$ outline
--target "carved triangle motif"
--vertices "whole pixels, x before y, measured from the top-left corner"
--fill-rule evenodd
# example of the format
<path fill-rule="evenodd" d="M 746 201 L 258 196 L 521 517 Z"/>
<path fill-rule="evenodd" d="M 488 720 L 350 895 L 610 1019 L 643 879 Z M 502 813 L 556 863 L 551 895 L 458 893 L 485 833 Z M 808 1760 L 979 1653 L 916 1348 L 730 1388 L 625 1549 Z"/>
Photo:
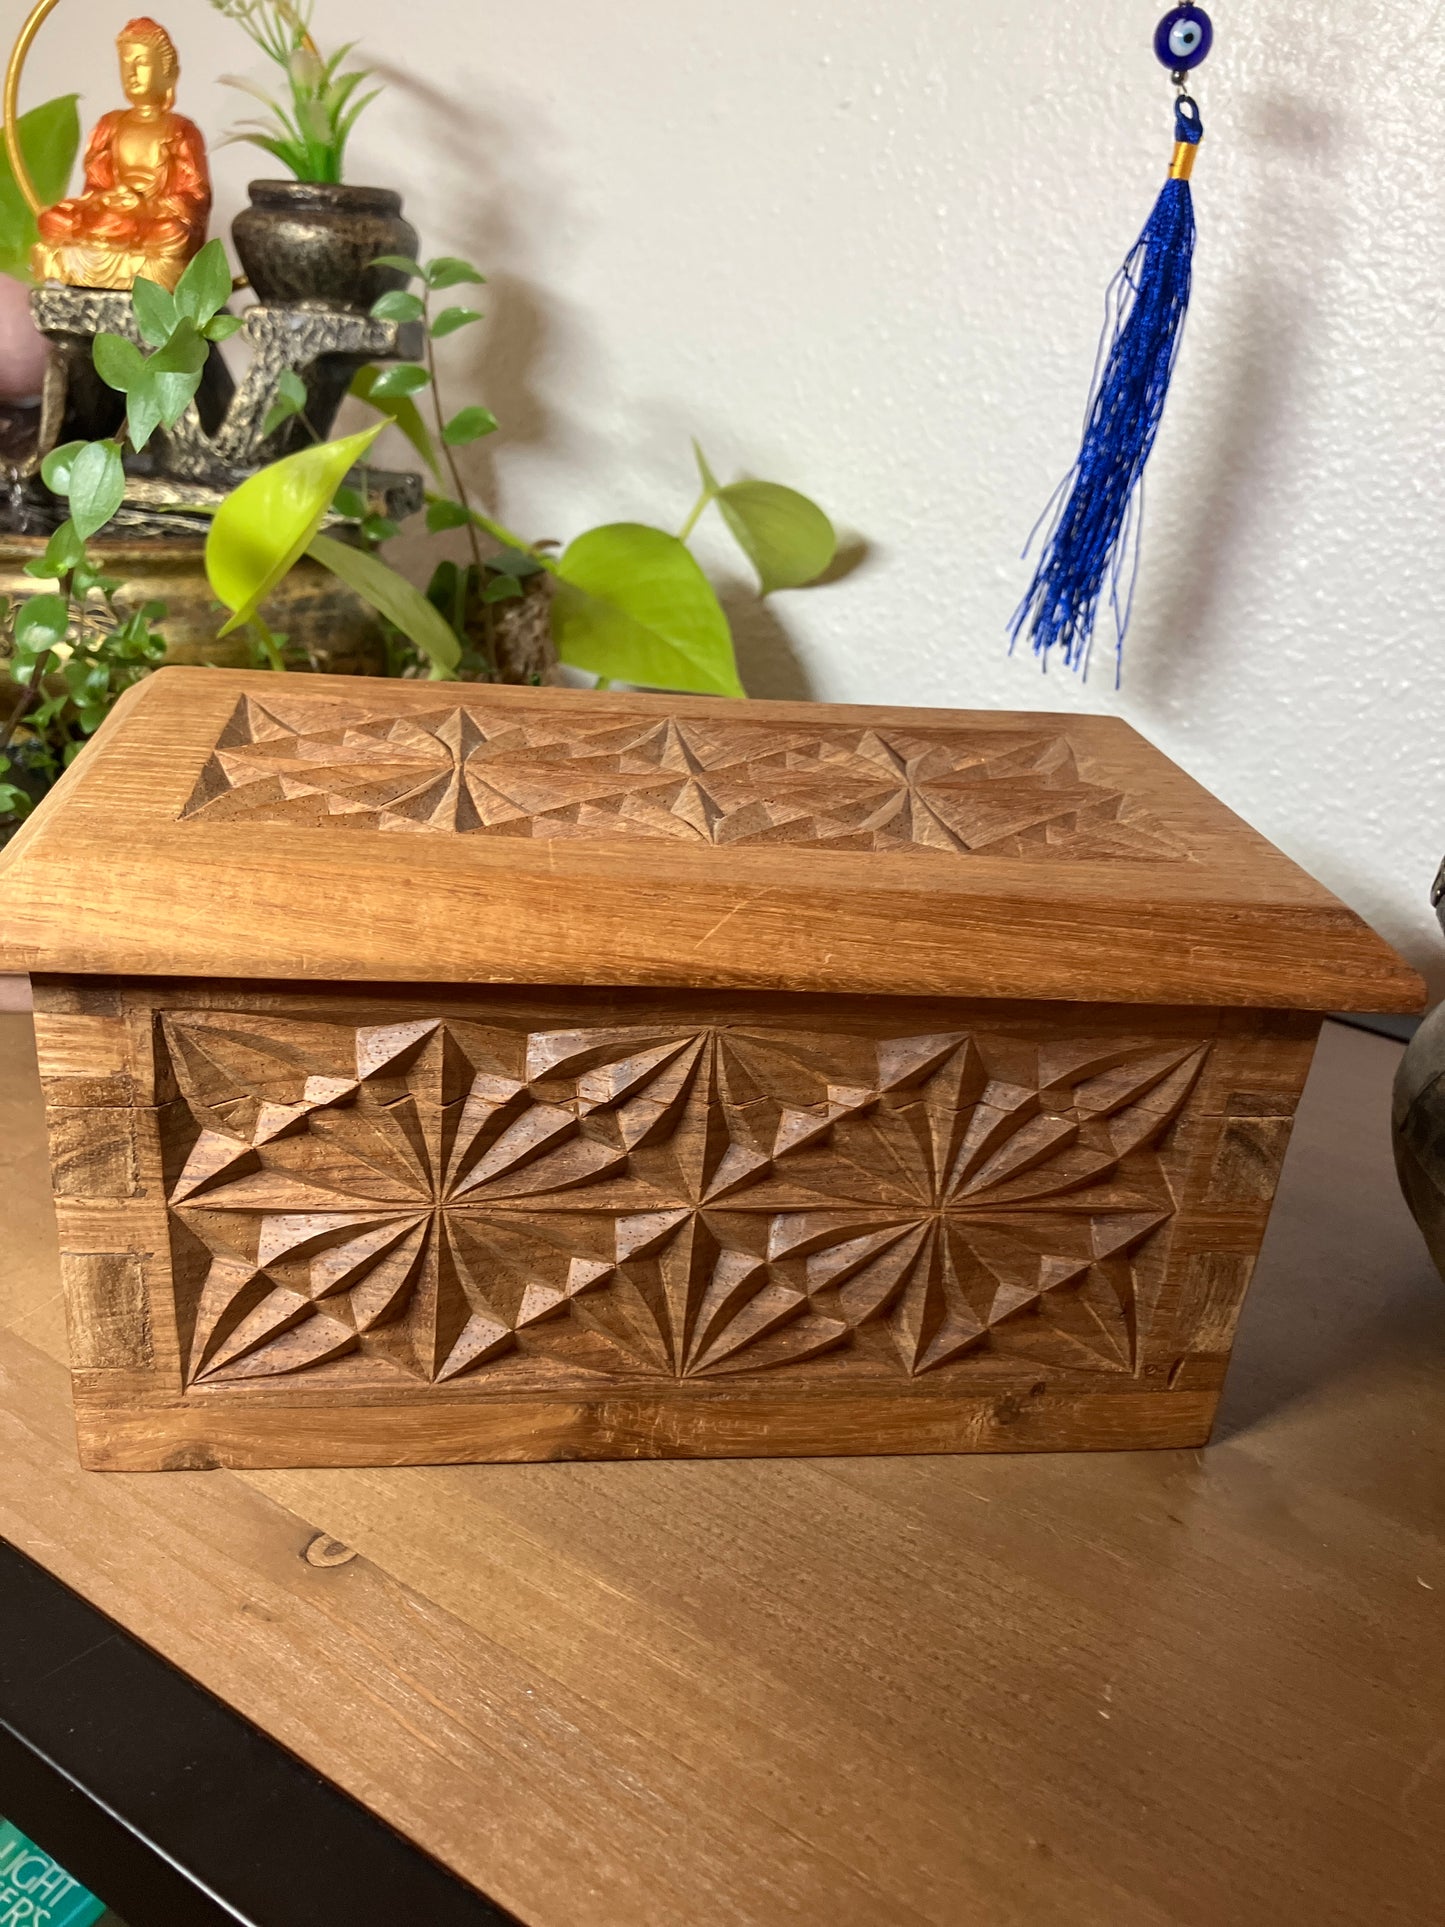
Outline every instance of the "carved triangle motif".
<path fill-rule="evenodd" d="M 181 815 L 184 820 L 233 820 L 425 833 L 572 838 L 658 838 L 718 845 L 803 845 L 847 851 L 957 858 L 972 852 L 1036 859 L 1181 861 L 1186 852 L 1132 798 L 1083 777 L 1064 738 L 1028 729 L 830 725 L 820 728 L 753 719 L 637 718 L 621 713 L 489 708 L 484 698 L 398 717 L 337 699 L 304 695 L 270 702 L 241 698 Z"/>

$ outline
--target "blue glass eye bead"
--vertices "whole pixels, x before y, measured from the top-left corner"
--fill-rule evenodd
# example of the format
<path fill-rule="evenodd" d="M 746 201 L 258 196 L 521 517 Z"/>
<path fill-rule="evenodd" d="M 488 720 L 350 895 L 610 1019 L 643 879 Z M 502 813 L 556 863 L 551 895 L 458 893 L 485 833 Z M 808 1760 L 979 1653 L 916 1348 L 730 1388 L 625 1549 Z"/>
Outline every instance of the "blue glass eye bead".
<path fill-rule="evenodd" d="M 1212 48 L 1213 26 L 1209 16 L 1200 6 L 1179 4 L 1158 23 L 1154 39 L 1154 50 L 1161 63 L 1173 72 L 1187 72 L 1201 65 Z"/>

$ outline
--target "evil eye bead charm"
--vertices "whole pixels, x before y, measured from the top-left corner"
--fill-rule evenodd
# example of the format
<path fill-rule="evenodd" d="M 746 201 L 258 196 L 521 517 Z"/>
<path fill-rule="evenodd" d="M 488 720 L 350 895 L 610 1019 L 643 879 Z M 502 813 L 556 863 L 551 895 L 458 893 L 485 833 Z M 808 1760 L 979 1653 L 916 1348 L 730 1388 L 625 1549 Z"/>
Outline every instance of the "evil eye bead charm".
<path fill-rule="evenodd" d="M 1202 8 L 1194 5 L 1178 5 L 1157 24 L 1153 48 L 1161 63 L 1173 72 L 1188 72 L 1202 64 L 1212 48 L 1213 26 L 1209 16 Z"/>

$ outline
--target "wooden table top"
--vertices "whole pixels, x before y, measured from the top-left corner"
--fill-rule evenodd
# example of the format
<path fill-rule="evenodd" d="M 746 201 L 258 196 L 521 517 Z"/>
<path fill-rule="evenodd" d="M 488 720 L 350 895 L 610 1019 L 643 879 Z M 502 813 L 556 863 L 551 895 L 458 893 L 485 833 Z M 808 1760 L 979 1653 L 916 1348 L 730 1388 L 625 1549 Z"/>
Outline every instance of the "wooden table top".
<path fill-rule="evenodd" d="M 26 1018 L 0 1017 L 0 1218 L 7 1230 L 0 1294 L 0 1533 L 532 1927 L 962 1927 L 1248 1927 L 1438 1921 L 1445 1866 L 1445 1296 L 1398 1198 L 1389 1164 L 1386 1102 L 1398 1046 L 1328 1026 L 1235 1358 L 1216 1444 L 1206 1452 L 1067 1457 L 649 1463 L 270 1473 L 83 1474 L 75 1462 L 46 1163 Z"/>

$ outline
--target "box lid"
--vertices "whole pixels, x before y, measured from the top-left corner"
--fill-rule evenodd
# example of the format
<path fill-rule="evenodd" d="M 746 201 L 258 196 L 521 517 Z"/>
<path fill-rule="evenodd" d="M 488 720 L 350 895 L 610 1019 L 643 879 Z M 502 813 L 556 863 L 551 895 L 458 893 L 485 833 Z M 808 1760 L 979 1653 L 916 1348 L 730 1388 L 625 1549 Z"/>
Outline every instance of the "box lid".
<path fill-rule="evenodd" d="M 1369 1010 L 1418 1009 L 1424 993 L 1416 975 L 1361 920 L 1117 718 L 831 706 L 167 668 L 125 695 L 91 746 L 0 857 L 0 968 L 47 972 L 269 979 L 630 984 Z"/>

